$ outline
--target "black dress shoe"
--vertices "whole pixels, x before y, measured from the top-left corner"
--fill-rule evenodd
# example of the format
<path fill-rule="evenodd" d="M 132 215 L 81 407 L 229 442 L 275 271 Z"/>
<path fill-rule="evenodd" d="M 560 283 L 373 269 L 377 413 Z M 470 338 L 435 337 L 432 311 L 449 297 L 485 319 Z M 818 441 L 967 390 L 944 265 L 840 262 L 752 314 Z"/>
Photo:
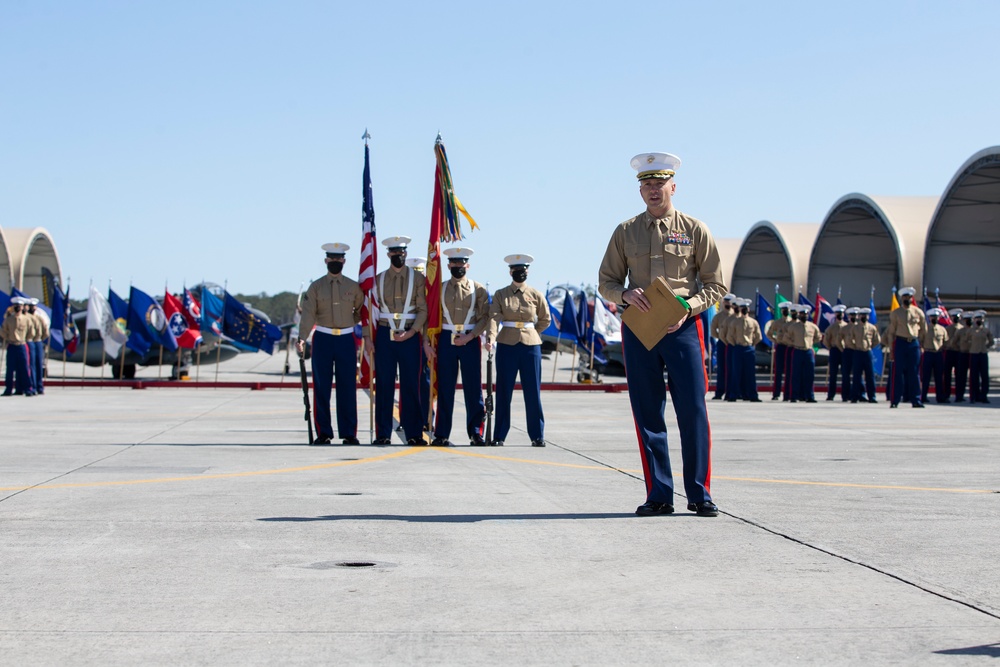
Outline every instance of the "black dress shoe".
<path fill-rule="evenodd" d="M 322 436 L 317 438 L 313 441 L 313 445 L 319 446 L 326 445 L 330 445 L 332 441 L 330 437 L 326 436 Z"/>
<path fill-rule="evenodd" d="M 871 398 L 866 401 L 869 403 L 878 403 L 878 400 L 874 398 Z"/>
<path fill-rule="evenodd" d="M 771 400 L 780 400 L 780 396 L 773 396 L 772 395 Z"/>
<path fill-rule="evenodd" d="M 371 443 L 374 445 L 388 445 L 392 444 L 391 438 L 377 438 Z"/>
<path fill-rule="evenodd" d="M 445 438 L 437 437 L 431 442 L 432 446 L 441 447 L 448 447 L 453 445 L 449 440 Z"/>
<path fill-rule="evenodd" d="M 826 399 L 826 401 L 833 401 L 834 399 L 834 397 L 832 396 L 827 396 Z"/>
<path fill-rule="evenodd" d="M 639 516 L 649 516 L 671 514 L 674 512 L 674 506 L 668 503 L 648 502 L 636 508 L 635 514 Z"/>
<path fill-rule="evenodd" d="M 426 441 L 422 438 L 410 438 L 406 441 L 408 446 L 426 446 Z"/>
<path fill-rule="evenodd" d="M 898 403 L 894 402 L 890 404 L 890 408 L 896 408 L 898 407 Z"/>
<path fill-rule="evenodd" d="M 358 445 L 360 444 L 359 440 L 355 437 L 346 437 L 342 439 L 342 444 L 347 445 Z"/>
<path fill-rule="evenodd" d="M 853 404 L 857 404 L 858 402 L 858 400 L 856 399 L 852 399 L 850 402 Z"/>
<path fill-rule="evenodd" d="M 808 399 L 804 402 L 811 403 L 817 403 L 816 399 L 812 398 L 810 399 Z"/>
<path fill-rule="evenodd" d="M 989 404 L 990 402 L 988 398 L 984 398 L 977 401 L 980 403 Z"/>
<path fill-rule="evenodd" d="M 762 400 L 758 398 L 754 398 L 752 399 L 748 399 L 750 403 L 751 402 L 757 403 L 762 402 Z"/>
<path fill-rule="evenodd" d="M 964 403 L 966 399 L 964 398 L 956 398 L 955 401 L 955 403 Z"/>
<path fill-rule="evenodd" d="M 916 403 L 912 403 L 912 407 L 915 408 L 923 408 L 925 407 L 923 403 L 921 402 L 914 402 Z"/>
<path fill-rule="evenodd" d="M 698 503 L 688 503 L 687 508 L 689 511 L 696 512 L 697 516 L 710 517 L 716 517 L 719 513 L 718 507 L 712 501 L 705 501 Z"/>
<path fill-rule="evenodd" d="M 504 441 L 500 440 L 494 440 L 491 444 L 491 446 L 497 447 L 499 446 L 500 447 L 504 446 Z"/>
<path fill-rule="evenodd" d="M 480 435 L 477 434 L 471 437 L 470 446 L 486 446 L 487 444 L 484 438 Z"/>
<path fill-rule="evenodd" d="M 533 440 L 531 444 L 534 447 L 545 447 L 546 445 L 544 439 L 536 439 L 538 440 Z"/>

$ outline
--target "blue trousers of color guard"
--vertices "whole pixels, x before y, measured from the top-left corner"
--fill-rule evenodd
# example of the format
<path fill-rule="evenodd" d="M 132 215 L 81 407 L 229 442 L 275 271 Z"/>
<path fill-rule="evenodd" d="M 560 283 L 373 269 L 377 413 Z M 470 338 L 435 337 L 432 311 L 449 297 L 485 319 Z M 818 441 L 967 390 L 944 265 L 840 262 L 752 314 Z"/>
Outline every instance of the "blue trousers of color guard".
<path fill-rule="evenodd" d="M 716 387 L 714 396 L 719 399 L 724 398 L 727 390 L 727 385 L 726 381 L 728 366 L 728 347 L 723 341 L 716 339 L 715 345 L 716 355 Z"/>
<path fill-rule="evenodd" d="M 989 372 L 988 355 L 985 353 L 976 353 L 967 355 L 969 360 L 970 401 L 975 402 L 987 402 L 988 398 L 989 382 Z"/>
<path fill-rule="evenodd" d="M 921 352 L 919 344 L 916 340 L 908 341 L 897 336 L 893 342 L 893 373 L 890 391 L 890 399 L 893 405 L 903 400 L 916 404 L 920 402 L 920 386 L 919 369 Z"/>
<path fill-rule="evenodd" d="M 421 336 L 415 335 L 403 342 L 393 342 L 389 326 L 377 326 L 375 345 L 376 415 L 376 438 L 380 439 L 392 437 L 393 408 L 395 393 L 395 381 L 398 368 L 400 391 L 399 407 L 400 421 L 407 440 L 422 438 L 424 418 L 421 414 L 419 392 L 419 368 L 421 356 Z"/>
<path fill-rule="evenodd" d="M 729 382 L 730 387 L 735 386 L 735 399 L 758 400 L 758 395 L 756 383 L 756 357 L 754 347 L 731 345 L 733 362 L 731 368 L 731 374 Z M 727 398 L 733 397 L 730 393 Z"/>
<path fill-rule="evenodd" d="M 355 438 L 357 430 L 357 402 L 356 379 L 357 360 L 354 335 L 333 335 L 317 331 L 313 335 L 312 356 L 311 360 L 314 384 L 313 413 L 317 437 L 334 438 L 330 405 L 332 383 L 336 380 L 336 401 L 337 429 L 341 438 Z"/>
<path fill-rule="evenodd" d="M 876 398 L 873 355 L 871 351 L 853 350 L 851 355 L 853 368 L 852 375 L 851 392 L 850 396 L 852 401 L 869 400 Z"/>
<path fill-rule="evenodd" d="M 857 351 L 846 347 L 842 352 L 841 367 L 842 370 L 841 375 L 842 380 L 841 395 L 844 401 L 851 399 L 853 373 L 854 355 L 859 353 Z"/>
<path fill-rule="evenodd" d="M 438 386 L 437 412 L 434 433 L 436 437 L 448 439 L 451 435 L 456 388 L 459 371 L 461 371 L 466 417 L 466 432 L 470 439 L 475 435 L 481 435 L 485 416 L 485 405 L 482 391 L 481 368 L 481 345 L 478 337 L 461 346 L 452 345 L 453 332 L 442 331 L 439 338 L 437 362 Z"/>
<path fill-rule="evenodd" d="M 690 318 L 676 331 L 663 337 L 652 350 L 648 350 L 625 325 L 622 329 L 624 354 L 629 395 L 643 467 L 647 493 L 646 501 L 673 504 L 674 484 L 669 457 L 667 431 L 664 414 L 666 405 L 667 384 L 662 376 L 666 371 L 680 438 L 685 494 L 689 503 L 710 502 L 711 438 L 706 403 L 707 378 L 703 360 L 704 348 L 700 320 Z"/>
<path fill-rule="evenodd" d="M 786 370 L 786 364 L 787 346 L 780 344 L 775 344 L 773 358 L 774 369 L 773 380 L 772 397 L 776 398 L 780 397 L 782 392 Z"/>
<path fill-rule="evenodd" d="M 511 402 L 518 374 L 519 374 L 525 403 L 527 432 L 532 441 L 544 439 L 544 415 L 542 410 L 540 389 L 541 379 L 541 346 L 518 343 L 514 345 L 497 344 L 496 369 L 497 374 L 496 387 L 496 420 L 494 434 L 494 440 L 505 441 L 511 424 Z"/>
<path fill-rule="evenodd" d="M 30 358 L 32 387 L 35 394 L 44 394 L 44 363 L 45 345 L 43 341 L 28 342 Z"/>
<path fill-rule="evenodd" d="M 792 378 L 792 400 L 815 400 L 814 392 L 815 376 L 815 358 L 813 349 L 809 348 L 805 350 L 793 349 Z"/>
<path fill-rule="evenodd" d="M 932 379 L 934 383 L 936 402 L 941 403 L 946 401 L 944 381 L 944 351 L 925 351 L 922 356 L 921 365 L 921 400 L 926 403 Z"/>
<path fill-rule="evenodd" d="M 831 399 L 836 396 L 838 383 L 841 373 L 841 368 L 843 364 L 843 353 L 839 347 L 835 347 L 829 350 L 828 363 L 828 381 L 827 398 Z M 846 388 L 842 384 L 843 393 L 846 399 Z"/>
<path fill-rule="evenodd" d="M 32 394 L 31 383 L 28 365 L 28 353 L 27 346 L 23 344 L 19 345 L 8 344 L 6 350 L 7 358 L 6 363 L 5 394 Z"/>

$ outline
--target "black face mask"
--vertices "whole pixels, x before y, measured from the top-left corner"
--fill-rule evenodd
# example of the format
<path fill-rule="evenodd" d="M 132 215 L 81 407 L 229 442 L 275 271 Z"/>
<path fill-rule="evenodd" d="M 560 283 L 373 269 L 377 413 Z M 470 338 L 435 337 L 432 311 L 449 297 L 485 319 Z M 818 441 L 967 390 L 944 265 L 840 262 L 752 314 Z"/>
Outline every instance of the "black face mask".
<path fill-rule="evenodd" d="M 327 263 L 328 272 L 334 275 L 337 275 L 341 273 L 345 262 L 337 261 L 331 261 Z"/>
<path fill-rule="evenodd" d="M 930 323 L 935 325 L 938 323 L 938 319 L 937 317 L 933 317 L 929 319 Z"/>
<path fill-rule="evenodd" d="M 911 303 L 911 299 L 908 297 L 903 297 L 902 301 L 902 305 L 905 307 L 909 307 Z"/>
<path fill-rule="evenodd" d="M 868 319 L 868 316 L 866 315 L 861 315 L 860 320 L 863 323 L 867 323 Z"/>
<path fill-rule="evenodd" d="M 840 321 L 843 319 L 843 314 L 839 312 L 836 314 L 836 318 L 839 322 Z"/>
<path fill-rule="evenodd" d="M 788 310 L 786 309 L 781 309 L 781 316 L 783 317 L 787 317 L 788 315 Z"/>
<path fill-rule="evenodd" d="M 983 322 L 981 321 L 977 321 L 976 323 L 975 321 L 975 326 L 979 327 L 983 325 Z"/>
<path fill-rule="evenodd" d="M 458 279 L 463 278 L 466 274 L 466 267 L 449 267 L 450 272 L 453 278 Z"/>
<path fill-rule="evenodd" d="M 807 314 L 803 313 L 802 312 L 799 316 L 799 321 L 802 322 L 806 322 L 808 318 Z"/>
<path fill-rule="evenodd" d="M 855 315 L 851 315 L 848 320 L 852 323 L 856 323 L 857 319 Z"/>
<path fill-rule="evenodd" d="M 528 273 L 526 269 L 517 269 L 512 272 L 512 277 L 514 282 L 521 283 L 525 282 L 527 277 Z"/>
<path fill-rule="evenodd" d="M 391 265 L 396 268 L 402 268 L 405 264 L 405 256 L 400 254 L 401 255 L 392 255 L 390 258 Z"/>
<path fill-rule="evenodd" d="M 740 312 L 743 315 L 747 315 L 748 313 L 748 309 L 744 308 L 742 308 L 741 307 Z"/>

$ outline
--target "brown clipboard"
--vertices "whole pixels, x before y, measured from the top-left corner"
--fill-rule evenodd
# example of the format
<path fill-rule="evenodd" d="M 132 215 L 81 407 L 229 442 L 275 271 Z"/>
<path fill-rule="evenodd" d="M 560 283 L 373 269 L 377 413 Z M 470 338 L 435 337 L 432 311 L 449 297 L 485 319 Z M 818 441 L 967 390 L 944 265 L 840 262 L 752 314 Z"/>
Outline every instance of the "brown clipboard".
<path fill-rule="evenodd" d="M 677 298 L 663 277 L 658 277 L 643 293 L 652 306 L 648 312 L 642 312 L 634 306 L 627 307 L 622 314 L 622 321 L 649 351 L 666 335 L 668 329 L 682 320 L 687 314 L 687 309 Z"/>

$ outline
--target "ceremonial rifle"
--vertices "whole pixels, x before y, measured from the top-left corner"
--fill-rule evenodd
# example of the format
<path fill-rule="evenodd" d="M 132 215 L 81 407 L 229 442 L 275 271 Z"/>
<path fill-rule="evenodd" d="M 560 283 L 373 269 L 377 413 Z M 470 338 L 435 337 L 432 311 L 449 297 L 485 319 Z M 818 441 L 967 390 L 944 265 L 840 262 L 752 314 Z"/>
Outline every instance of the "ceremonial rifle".
<path fill-rule="evenodd" d="M 300 354 L 299 359 L 300 375 L 303 393 L 303 397 L 305 409 L 304 417 L 308 427 L 308 444 L 311 445 L 314 443 L 313 430 L 310 401 L 309 396 L 309 389 L 306 371 L 304 354 Z"/>
<path fill-rule="evenodd" d="M 494 403 L 493 396 L 493 353 L 491 349 L 487 357 L 486 369 L 486 394 L 485 401 L 486 419 L 485 438 L 487 446 L 492 444 L 493 434 L 492 430 L 493 422 Z"/>

